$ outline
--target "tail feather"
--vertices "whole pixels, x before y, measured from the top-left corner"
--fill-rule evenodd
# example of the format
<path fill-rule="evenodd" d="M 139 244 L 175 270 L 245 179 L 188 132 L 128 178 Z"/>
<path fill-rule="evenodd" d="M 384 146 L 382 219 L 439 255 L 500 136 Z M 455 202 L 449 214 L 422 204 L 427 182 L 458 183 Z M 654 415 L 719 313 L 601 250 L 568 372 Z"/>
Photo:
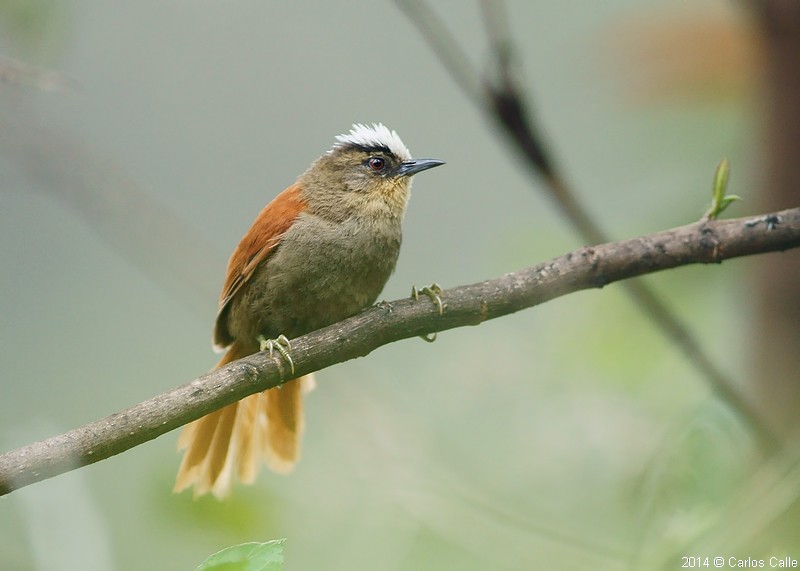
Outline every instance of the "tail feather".
<path fill-rule="evenodd" d="M 248 397 L 186 425 L 178 440 L 178 447 L 186 451 L 177 475 L 174 491 L 179 492 L 194 485 L 194 497 L 210 492 L 221 499 L 229 494 L 235 474 L 242 483 L 253 483 L 262 459 L 273 470 L 283 473 L 290 471 L 299 458 L 300 443 L 303 427 L 302 395 L 313 386 L 313 377 L 309 375 L 288 382 L 281 386 Z M 219 368 L 247 355 L 234 343 L 215 368 Z"/>
<path fill-rule="evenodd" d="M 237 415 L 238 402 L 220 410 L 213 435 L 207 447 L 204 462 L 200 469 L 199 479 L 196 483 L 196 493 L 204 493 L 209 490 L 217 494 L 218 482 L 230 482 L 229 467 L 226 471 L 226 462 L 229 456 L 229 452 L 234 452 L 231 448 L 231 436 Z M 229 488 L 229 485 L 222 485 L 222 489 Z"/>
<path fill-rule="evenodd" d="M 233 440 L 233 445 L 237 453 L 237 474 L 240 481 L 247 484 L 253 483 L 257 474 L 260 456 L 259 452 L 260 448 L 259 443 L 263 440 L 266 422 L 264 401 L 267 393 L 260 393 L 250 398 L 245 399 L 239 403 L 240 407 L 238 412 Z"/>
<path fill-rule="evenodd" d="M 265 455 L 269 467 L 276 472 L 285 473 L 292 469 L 299 456 L 299 436 L 303 429 L 301 384 L 299 379 L 288 382 L 276 390 L 268 391 L 266 395 L 266 413 L 269 420 L 266 427 Z"/>

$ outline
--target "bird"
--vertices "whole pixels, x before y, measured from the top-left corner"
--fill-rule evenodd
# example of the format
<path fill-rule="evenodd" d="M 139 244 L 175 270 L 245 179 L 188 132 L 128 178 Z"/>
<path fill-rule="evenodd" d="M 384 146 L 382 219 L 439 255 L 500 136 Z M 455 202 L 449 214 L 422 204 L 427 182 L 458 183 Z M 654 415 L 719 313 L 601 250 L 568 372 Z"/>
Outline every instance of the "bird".
<path fill-rule="evenodd" d="M 402 239 L 401 225 L 409 199 L 412 175 L 445 164 L 441 159 L 414 159 L 396 132 L 379 123 L 356 124 L 346 133 L 336 137 L 333 146 L 313 162 L 307 170 L 262 209 L 230 257 L 213 330 L 214 349 L 225 352 L 215 369 L 262 350 L 279 350 L 293 368 L 290 340 L 357 314 L 374 303 L 396 266 Z M 229 495 L 234 482 L 253 483 L 263 463 L 278 474 L 290 472 L 299 458 L 303 427 L 303 395 L 313 387 L 313 375 L 305 375 L 217 410 L 184 426 L 177 445 L 184 453 L 173 490 L 179 492 L 191 487 L 195 498 L 210 492 L 221 500 Z"/>

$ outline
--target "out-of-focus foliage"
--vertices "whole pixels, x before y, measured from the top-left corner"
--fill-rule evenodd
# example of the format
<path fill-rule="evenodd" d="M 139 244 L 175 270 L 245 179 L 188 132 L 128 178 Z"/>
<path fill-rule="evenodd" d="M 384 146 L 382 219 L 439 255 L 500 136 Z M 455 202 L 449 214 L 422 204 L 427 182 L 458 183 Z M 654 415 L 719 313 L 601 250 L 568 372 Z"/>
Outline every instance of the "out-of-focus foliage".
<path fill-rule="evenodd" d="M 284 540 L 275 540 L 263 543 L 246 543 L 233 546 L 224 549 L 211 556 L 198 566 L 195 571 L 282 571 L 284 561 Z"/>

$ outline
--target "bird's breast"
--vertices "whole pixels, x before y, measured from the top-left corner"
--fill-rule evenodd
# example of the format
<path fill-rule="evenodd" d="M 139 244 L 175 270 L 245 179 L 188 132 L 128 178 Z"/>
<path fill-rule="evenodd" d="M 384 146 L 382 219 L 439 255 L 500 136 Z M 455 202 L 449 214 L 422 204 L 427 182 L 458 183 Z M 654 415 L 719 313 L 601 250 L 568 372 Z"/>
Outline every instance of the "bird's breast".
<path fill-rule="evenodd" d="M 278 247 L 258 268 L 232 304 L 229 325 L 234 338 L 264 334 L 270 336 L 284 335 L 295 337 L 344 319 L 357 313 L 374 302 L 394 269 L 400 249 L 401 235 L 399 220 L 347 220 L 340 223 L 327 221 L 304 213 L 284 235 Z"/>

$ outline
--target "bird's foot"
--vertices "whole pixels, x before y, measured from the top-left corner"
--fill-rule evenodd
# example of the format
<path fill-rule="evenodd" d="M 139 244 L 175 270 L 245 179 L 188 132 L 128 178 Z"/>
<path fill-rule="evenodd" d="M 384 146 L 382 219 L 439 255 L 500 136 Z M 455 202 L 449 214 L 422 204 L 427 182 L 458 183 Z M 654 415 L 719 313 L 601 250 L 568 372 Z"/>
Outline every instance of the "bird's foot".
<path fill-rule="evenodd" d="M 430 298 L 432 302 L 436 305 L 440 316 L 443 315 L 445 305 L 441 299 L 442 289 L 438 284 L 434 283 L 429 286 L 425 286 L 418 290 L 416 286 L 412 286 L 411 297 L 415 300 L 419 300 L 420 294 L 425 295 Z M 427 342 L 434 342 L 437 337 L 436 332 L 429 334 L 419 336 Z"/>
<path fill-rule="evenodd" d="M 438 284 L 434 283 L 429 286 L 426 286 L 418 290 L 416 286 L 412 286 L 411 296 L 415 300 L 419 299 L 420 294 L 425 295 L 431 299 L 431 300 L 437 307 L 439 315 L 443 315 L 445 305 L 441 300 L 442 289 Z"/>
<path fill-rule="evenodd" d="M 270 358 L 272 358 L 276 350 L 290 366 L 291 374 L 294 375 L 295 371 L 295 366 L 290 354 L 291 350 L 291 344 L 289 340 L 286 336 L 281 334 L 276 339 L 267 339 L 264 335 L 260 335 L 256 338 L 259 342 L 261 351 L 268 351 Z M 279 363 L 279 367 L 282 369 Z"/>

